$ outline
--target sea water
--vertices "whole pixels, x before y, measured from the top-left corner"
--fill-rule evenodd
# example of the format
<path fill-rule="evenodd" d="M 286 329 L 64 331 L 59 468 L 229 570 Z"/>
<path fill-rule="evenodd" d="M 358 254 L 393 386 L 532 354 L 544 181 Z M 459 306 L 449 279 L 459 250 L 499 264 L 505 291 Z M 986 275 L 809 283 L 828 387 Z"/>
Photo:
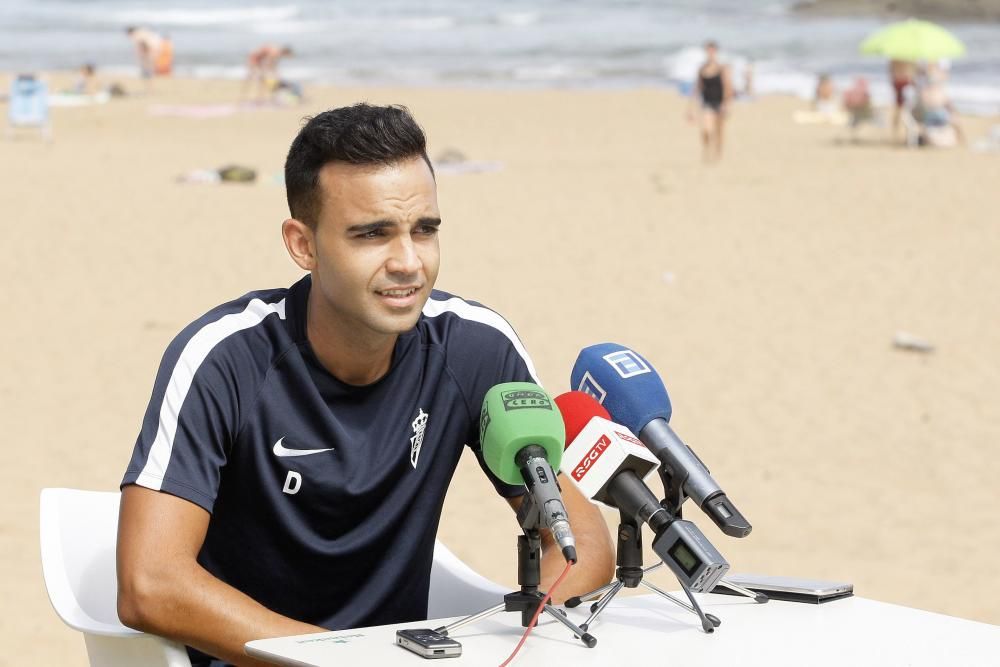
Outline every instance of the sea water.
<path fill-rule="evenodd" d="M 13 72 L 76 68 L 88 61 L 107 73 L 137 73 L 132 46 L 123 32 L 128 25 L 146 26 L 169 35 L 174 43 L 177 75 L 234 78 L 244 77 L 247 52 L 262 43 L 291 44 L 296 55 L 281 64 L 282 76 L 295 81 L 352 85 L 618 88 L 664 87 L 687 91 L 702 58 L 701 44 L 708 39 L 718 40 L 739 89 L 752 66 L 755 94 L 780 93 L 811 96 L 818 73 L 828 73 L 841 88 L 857 76 L 868 76 L 877 102 L 889 101 L 885 59 L 859 55 L 858 44 L 884 22 L 873 17 L 823 18 L 799 16 L 790 9 L 793 0 L 295 0 L 273 3 L 238 0 L 163 0 L 153 3 L 130 0 L 1 0 L 0 5 L 0 71 Z M 1000 24 L 949 23 L 945 25 L 967 44 L 968 55 L 951 63 L 950 93 L 965 112 L 1000 113 Z"/>

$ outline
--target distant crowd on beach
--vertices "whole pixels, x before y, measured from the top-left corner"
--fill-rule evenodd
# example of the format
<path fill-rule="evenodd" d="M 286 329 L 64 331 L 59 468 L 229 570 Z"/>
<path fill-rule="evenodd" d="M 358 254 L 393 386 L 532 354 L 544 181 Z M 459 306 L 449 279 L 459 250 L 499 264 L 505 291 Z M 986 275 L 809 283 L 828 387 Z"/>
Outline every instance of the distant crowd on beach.
<path fill-rule="evenodd" d="M 248 90 L 252 90 L 254 99 L 258 101 L 270 100 L 276 102 L 300 101 L 302 95 L 301 86 L 280 77 L 278 71 L 280 61 L 295 54 L 289 45 L 279 45 L 267 43 L 254 48 L 248 55 L 246 63 L 247 72 L 241 96 L 245 96 Z M 174 51 L 172 42 L 169 35 L 159 33 L 147 27 L 129 26 L 125 31 L 135 47 L 140 73 L 148 88 L 150 80 L 157 76 L 168 76 L 173 72 Z"/>
<path fill-rule="evenodd" d="M 890 59 L 887 72 L 893 95 L 891 106 L 884 115 L 874 106 L 868 79 L 861 75 L 840 92 L 830 74 L 820 73 L 817 77 L 810 109 L 796 112 L 793 117 L 796 122 L 803 124 L 825 123 L 848 127 L 851 142 L 857 142 L 866 125 L 889 128 L 892 143 L 909 146 L 949 147 L 965 144 L 966 138 L 956 118 L 956 111 L 947 89 L 949 66 L 948 61 L 915 62 Z M 691 86 L 686 114 L 687 120 L 698 127 L 704 163 L 712 163 L 722 158 L 726 122 L 735 99 L 751 99 L 753 95 L 753 64 L 748 62 L 742 75 L 743 85 L 738 90 L 730 66 L 720 56 L 719 44 L 712 39 L 704 43 L 704 60 L 698 68 Z"/>
<path fill-rule="evenodd" d="M 241 99 L 249 94 L 254 101 L 284 104 L 299 102 L 303 96 L 301 86 L 279 76 L 279 65 L 284 59 L 295 55 L 291 46 L 267 43 L 258 46 L 249 52 L 246 62 L 246 74 L 241 92 Z M 170 36 L 147 27 L 130 26 L 125 29 L 126 35 L 133 45 L 140 78 L 143 83 L 143 92 L 150 92 L 154 78 L 171 76 L 174 70 L 174 46 Z M 87 62 L 80 66 L 77 81 L 62 94 L 124 96 L 126 89 L 119 83 L 101 83 L 98 76 L 98 66 L 92 62 Z M 26 78 L 32 75 L 22 75 Z"/>
<path fill-rule="evenodd" d="M 949 147 L 965 143 L 965 137 L 956 119 L 956 111 L 947 90 L 949 68 L 947 61 L 920 63 L 891 59 L 888 68 L 888 76 L 893 92 L 890 126 L 892 140 L 897 143 L 914 146 Z M 847 125 L 851 131 L 851 138 L 856 141 L 862 125 L 884 123 L 872 103 L 869 83 L 866 77 L 856 77 L 851 85 L 840 96 L 830 76 L 822 73 L 818 78 L 812 105 L 814 122 L 828 121 Z M 808 122 L 810 117 L 801 114 L 797 117 L 803 122 Z"/>
<path fill-rule="evenodd" d="M 965 139 L 947 88 L 949 65 L 947 61 L 916 62 L 893 59 L 888 64 L 888 80 L 894 94 L 891 108 L 884 112 L 874 107 L 868 79 L 860 76 L 840 91 L 830 74 L 818 74 L 810 109 L 797 112 L 793 119 L 799 123 L 827 123 L 848 128 L 850 141 L 858 141 L 866 126 L 891 127 L 891 141 L 901 145 L 945 147 L 965 144 Z M 740 71 L 733 72 L 733 65 L 720 56 L 720 44 L 710 40 L 703 44 L 704 56 L 690 85 L 690 100 L 684 115 L 698 129 L 703 162 L 714 162 L 721 159 L 726 133 L 726 125 L 735 99 L 752 99 L 754 92 L 754 63 L 737 60 Z M 301 85 L 281 76 L 280 64 L 296 54 L 291 46 L 265 42 L 256 46 L 246 54 L 246 73 L 238 100 L 241 105 L 290 105 L 303 101 Z M 143 93 L 151 92 L 156 78 L 170 76 L 175 70 L 175 46 L 169 35 L 148 26 L 128 26 L 124 32 L 133 45 Z M 128 91 L 121 83 L 100 82 L 97 63 L 88 62 L 81 65 L 75 85 L 59 93 L 99 101 L 140 91 Z M 36 95 L 45 90 L 44 83 L 32 82 L 32 74 L 18 76 L 19 85 L 12 88 L 12 94 Z M 35 108 L 24 116 L 29 121 L 47 118 L 36 99 Z"/>
<path fill-rule="evenodd" d="M 17 75 L 10 85 L 9 93 L 0 97 L 7 100 L 7 125 L 4 136 L 9 137 L 23 129 L 38 130 L 46 141 L 51 140 L 52 130 L 49 110 L 51 106 L 85 106 L 104 103 L 115 97 L 121 97 L 140 92 L 127 90 L 121 82 L 102 82 L 95 62 L 85 62 L 80 66 L 78 76 L 72 85 L 55 92 L 50 91 L 45 77 L 26 72 Z M 246 74 L 239 98 L 240 107 L 259 107 L 263 105 L 288 106 L 303 102 L 302 86 L 279 76 L 279 63 L 294 54 L 290 46 L 267 43 L 258 46 L 249 52 L 246 62 Z M 142 86 L 142 95 L 152 92 L 154 78 L 171 76 L 174 69 L 174 46 L 170 36 L 147 27 L 130 26 L 125 29 L 126 36 L 133 44 Z"/>

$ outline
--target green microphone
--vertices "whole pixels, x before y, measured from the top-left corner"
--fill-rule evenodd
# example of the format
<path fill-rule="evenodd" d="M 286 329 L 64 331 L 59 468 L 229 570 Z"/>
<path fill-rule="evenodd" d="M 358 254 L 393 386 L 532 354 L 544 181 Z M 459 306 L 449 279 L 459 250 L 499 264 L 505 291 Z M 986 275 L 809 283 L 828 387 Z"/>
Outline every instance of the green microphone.
<path fill-rule="evenodd" d="M 549 395 L 539 385 L 523 382 L 513 382 L 495 385 L 485 394 L 480 419 L 480 439 L 484 461 L 492 473 L 508 484 L 525 484 L 542 518 L 560 547 L 567 561 L 576 562 L 575 538 L 572 533 L 554 470 L 560 465 L 565 443 L 565 426 L 560 411 Z"/>

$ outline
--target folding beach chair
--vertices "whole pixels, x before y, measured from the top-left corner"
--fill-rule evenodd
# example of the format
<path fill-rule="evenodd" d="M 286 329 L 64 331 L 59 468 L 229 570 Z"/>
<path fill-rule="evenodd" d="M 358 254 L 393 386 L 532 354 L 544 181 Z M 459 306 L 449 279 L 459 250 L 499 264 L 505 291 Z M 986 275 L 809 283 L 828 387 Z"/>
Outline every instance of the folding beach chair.
<path fill-rule="evenodd" d="M 8 124 L 6 134 L 9 139 L 15 128 L 24 127 L 33 127 L 39 129 L 43 138 L 47 141 L 51 139 L 51 128 L 49 116 L 48 91 L 45 83 L 31 75 L 21 74 L 11 83 L 8 106 Z"/>

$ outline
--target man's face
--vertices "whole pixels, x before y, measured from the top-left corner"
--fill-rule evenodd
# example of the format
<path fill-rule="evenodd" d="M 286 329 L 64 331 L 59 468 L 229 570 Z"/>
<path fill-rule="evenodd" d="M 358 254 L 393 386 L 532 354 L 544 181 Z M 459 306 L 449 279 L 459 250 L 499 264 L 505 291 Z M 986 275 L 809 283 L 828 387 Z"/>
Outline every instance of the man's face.
<path fill-rule="evenodd" d="M 439 266 L 438 226 L 440 221 L 435 182 L 429 167 L 420 156 L 387 166 L 357 166 L 339 162 L 327 163 L 320 172 L 321 210 L 313 236 L 314 257 L 313 288 L 324 324 L 351 338 L 362 337 L 377 342 L 380 336 L 400 334 L 414 326 L 435 282 Z"/>

